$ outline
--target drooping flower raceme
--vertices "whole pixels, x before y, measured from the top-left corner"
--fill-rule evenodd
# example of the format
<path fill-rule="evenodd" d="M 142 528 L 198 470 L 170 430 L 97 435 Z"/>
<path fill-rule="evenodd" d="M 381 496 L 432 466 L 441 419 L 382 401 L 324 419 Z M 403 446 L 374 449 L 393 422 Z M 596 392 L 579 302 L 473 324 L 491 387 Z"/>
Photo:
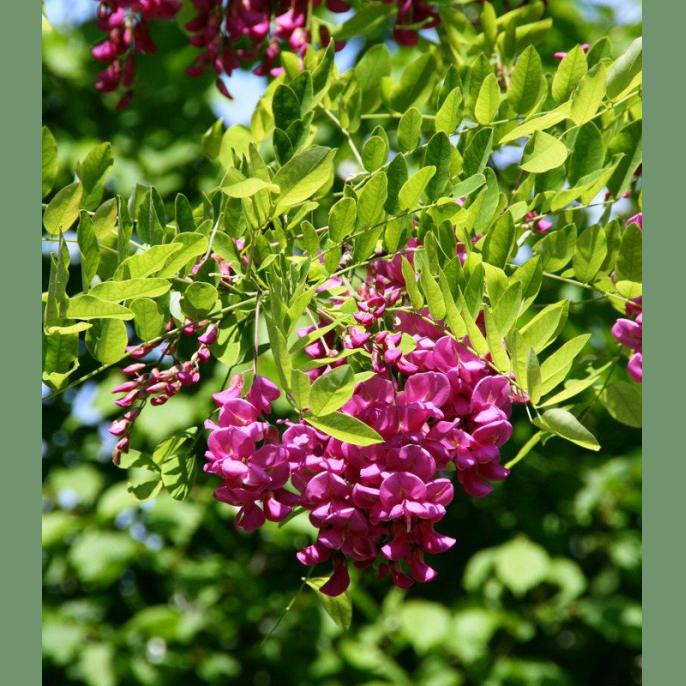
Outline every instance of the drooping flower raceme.
<path fill-rule="evenodd" d="M 366 446 L 353 445 L 322 433 L 306 421 L 285 421 L 282 435 L 267 416 L 280 391 L 269 381 L 257 375 L 246 395 L 243 377 L 236 376 L 227 390 L 213 396 L 219 408 L 218 420 L 206 422 L 209 430 L 206 471 L 221 477 L 224 483 L 214 493 L 219 500 L 238 507 L 236 525 L 249 532 L 268 521 L 283 521 L 296 507 L 306 510 L 319 535 L 314 543 L 298 553 L 300 562 L 308 566 L 331 561 L 334 574 L 321 590 L 334 596 L 344 591 L 349 582 L 348 561 L 361 569 L 377 563 L 379 576 L 389 575 L 399 587 L 432 580 L 436 573 L 423 556 L 442 552 L 453 546 L 456 540 L 435 530 L 454 497 L 453 474 L 466 494 L 480 498 L 492 492 L 491 482 L 505 479 L 509 473 L 500 463 L 500 448 L 510 439 L 512 428 L 509 419 L 514 396 L 509 379 L 494 372 L 488 362 L 469 350 L 469 341 L 458 342 L 425 313 L 400 312 L 392 318 L 388 310 L 407 296 L 398 254 L 390 260 L 375 260 L 369 265 L 366 279 L 358 292 L 356 322 L 339 339 L 331 330 L 305 347 L 305 354 L 324 363 L 309 372 L 313 380 L 345 361 L 344 357 L 330 363 L 341 347 L 364 351 L 370 358 L 374 376 L 358 384 L 341 410 L 375 430 L 384 442 Z M 419 243 L 414 237 L 408 243 L 409 256 Z M 312 333 L 314 326 L 300 330 L 301 337 Z"/>
<path fill-rule="evenodd" d="M 231 75 L 236 68 L 251 69 L 256 75 L 277 76 L 284 70 L 279 58 L 283 49 L 289 50 L 302 58 L 308 45 L 315 41 L 325 47 L 332 38 L 327 23 L 318 24 L 318 35 L 312 36 L 311 10 L 321 5 L 333 13 L 348 12 L 352 4 L 340 0 L 190 0 L 196 14 L 183 26 L 189 35 L 188 42 L 200 51 L 195 60 L 187 70 L 189 76 L 196 77 L 208 71 L 215 73 L 217 89 L 228 98 L 232 97 L 221 77 Z M 91 50 L 93 57 L 108 66 L 98 75 L 97 90 L 108 92 L 123 89 L 118 108 L 124 108 L 130 102 L 135 71 L 135 56 L 157 52 L 157 47 L 150 33 L 150 23 L 156 20 L 173 20 L 183 5 L 179 0 L 98 0 L 97 27 L 107 36 Z M 392 36 L 400 45 L 413 46 L 418 42 L 418 29 L 435 27 L 440 20 L 435 6 L 426 0 L 384 0 L 398 7 Z M 338 40 L 335 44 L 337 51 L 345 45 Z"/>

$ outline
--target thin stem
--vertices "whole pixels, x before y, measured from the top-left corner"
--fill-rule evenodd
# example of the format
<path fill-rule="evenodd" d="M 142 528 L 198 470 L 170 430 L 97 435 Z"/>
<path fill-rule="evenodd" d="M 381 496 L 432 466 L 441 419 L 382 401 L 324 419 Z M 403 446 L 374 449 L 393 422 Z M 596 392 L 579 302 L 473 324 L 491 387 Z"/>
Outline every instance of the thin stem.
<path fill-rule="evenodd" d="M 44 400 L 50 400 L 75 387 L 95 377 L 104 371 L 110 368 L 119 362 L 120 360 L 100 366 L 95 370 L 75 380 L 69 384 L 59 389 L 53 391 L 44 398 Z M 146 342 L 141 343 L 133 348 L 130 352 L 147 347 L 154 346 L 173 336 L 181 332 L 185 325 L 182 325 Z M 220 319 L 222 315 L 251 303 L 252 298 L 242 302 L 231 305 L 221 309 L 213 315 L 210 315 L 206 318 L 213 321 Z"/>
<path fill-rule="evenodd" d="M 513 459 L 504 465 L 505 468 L 509 470 L 525 457 L 528 455 L 532 448 L 542 440 L 544 433 L 545 432 L 539 431 L 532 436 L 519 451 Z"/>
<path fill-rule="evenodd" d="M 616 298 L 626 303 L 630 303 L 631 300 L 619 294 L 610 294 L 600 290 L 591 285 L 569 278 L 547 272 L 543 272 L 544 277 L 568 284 L 584 288 L 593 292 L 600 293 L 609 298 Z"/>
<path fill-rule="evenodd" d="M 336 125 L 346 138 L 353 154 L 356 160 L 361 167 L 364 168 L 364 163 L 360 153 L 349 131 L 343 126 L 336 116 L 324 107 L 319 107 L 329 119 Z"/>
<path fill-rule="evenodd" d="M 298 589 L 274 625 L 265 636 L 261 642 L 259 646 L 263 646 L 273 634 L 279 626 L 284 618 L 291 610 L 300 594 L 304 589 L 313 571 L 314 567 L 310 567 L 305 577 L 302 577 L 302 582 Z"/>

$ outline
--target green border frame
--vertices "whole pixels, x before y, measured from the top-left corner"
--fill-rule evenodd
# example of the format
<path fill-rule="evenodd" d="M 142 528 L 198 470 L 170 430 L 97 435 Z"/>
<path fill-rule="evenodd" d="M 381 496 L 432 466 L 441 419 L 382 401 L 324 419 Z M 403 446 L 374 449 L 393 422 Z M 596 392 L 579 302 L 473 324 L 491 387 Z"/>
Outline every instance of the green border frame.
<path fill-rule="evenodd" d="M 644 85 L 645 131 L 644 154 L 644 206 L 646 218 L 644 241 L 644 271 L 648 276 L 644 299 L 647 320 L 644 332 L 645 371 L 644 398 L 644 485 L 643 494 L 644 556 L 643 571 L 644 631 L 644 683 L 648 686 L 676 685 L 683 670 L 684 650 L 683 641 L 686 600 L 683 588 L 686 577 L 686 552 L 684 548 L 684 485 L 686 481 L 686 463 L 680 428 L 684 426 L 683 371 L 678 362 L 686 330 L 681 282 L 686 256 L 686 232 L 678 215 L 684 195 L 684 165 L 686 161 L 686 141 L 680 131 L 679 113 L 686 110 L 682 71 L 686 5 L 679 3 L 647 2 L 644 8 L 645 65 Z"/>
<path fill-rule="evenodd" d="M 645 471 L 644 502 L 644 683 L 651 686 L 677 683 L 683 668 L 683 628 L 686 606 L 683 584 L 686 574 L 683 525 L 686 462 L 678 428 L 684 424 L 684 401 L 676 361 L 685 329 L 680 283 L 686 251 L 686 231 L 675 211 L 683 195 L 686 142 L 680 132 L 680 113 L 686 110 L 682 70 L 683 28 L 686 24 L 686 4 L 650 2 L 644 7 L 645 64 L 645 208 L 647 229 L 645 236 L 646 306 L 644 412 Z M 39 237 L 40 214 L 38 196 L 40 169 L 40 2 L 17 2 L 6 8 L 8 28 L 1 50 L 4 88 L 2 178 L 5 237 L 13 242 L 2 269 L 2 290 L 12 311 L 1 341 L 6 408 L 2 415 L 4 465 L 1 522 L 4 547 L 2 574 L 4 640 L 1 654 L 3 683 L 40 684 L 40 456 L 38 383 L 40 379 L 39 299 L 36 285 L 40 280 Z M 35 206 L 35 224 L 27 219 L 33 215 Z"/>
<path fill-rule="evenodd" d="M 40 684 L 41 674 L 41 553 L 40 546 L 41 502 L 40 373 L 41 357 L 39 286 L 41 277 L 39 229 L 41 225 L 40 192 L 40 164 L 41 2 L 16 2 L 5 6 L 5 31 L 0 47 L 1 82 L 3 86 L 3 105 L 0 109 L 3 136 L 2 153 L 2 219 L 4 239 L 1 293 L 6 312 L 0 337 L 0 359 L 4 360 L 2 380 L 4 406 L 1 414 L 2 456 L 3 470 L 0 503 L 0 534 L 2 542 L 2 562 L 0 566 L 1 609 L 3 638 L 0 649 L 1 683 L 27 685 Z"/>

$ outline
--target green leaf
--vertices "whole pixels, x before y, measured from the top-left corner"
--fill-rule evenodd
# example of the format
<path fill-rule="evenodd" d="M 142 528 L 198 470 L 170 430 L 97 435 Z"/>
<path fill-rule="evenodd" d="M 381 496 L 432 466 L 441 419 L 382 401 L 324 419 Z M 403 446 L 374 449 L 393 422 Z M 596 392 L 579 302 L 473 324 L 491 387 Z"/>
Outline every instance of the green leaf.
<path fill-rule="evenodd" d="M 153 339 L 162 334 L 164 330 L 165 320 L 164 312 L 158 303 L 149 298 L 139 298 L 132 301 L 129 306 L 134 313 L 134 324 L 137 336 L 143 341 L 147 341 Z"/>
<path fill-rule="evenodd" d="M 305 415 L 304 420 L 326 434 L 343 442 L 349 443 L 353 445 L 366 446 L 384 442 L 384 440 L 376 431 L 356 418 L 340 412 L 336 412 L 329 415 L 316 417 L 309 415 Z"/>
<path fill-rule="evenodd" d="M 352 233 L 354 229 L 357 216 L 357 206 L 355 200 L 349 197 L 342 198 L 333 205 L 329 213 L 329 233 L 332 240 L 339 243 Z"/>
<path fill-rule="evenodd" d="M 320 592 L 320 589 L 329 579 L 325 577 L 314 577 L 306 580 L 307 585 L 316 591 L 317 596 L 325 611 L 338 627 L 345 631 L 350 628 L 352 620 L 352 604 L 349 594 L 345 592 L 337 596 L 333 597 Z"/>
<path fill-rule="evenodd" d="M 500 298 L 493 304 L 493 316 L 498 332 L 502 337 L 507 335 L 518 318 L 522 295 L 522 283 L 518 281 L 514 281 L 508 287 Z"/>
<path fill-rule="evenodd" d="M 460 289 L 458 293 L 460 308 L 460 313 L 465 323 L 469 339 L 474 349 L 479 355 L 486 355 L 489 351 L 488 343 L 481 332 L 471 313 L 464 295 Z"/>
<path fill-rule="evenodd" d="M 420 271 L 419 283 L 426 299 L 429 310 L 433 319 L 437 321 L 442 321 L 446 313 L 446 308 L 443 296 L 440 287 L 432 275 L 425 260 L 423 266 Z"/>
<path fill-rule="evenodd" d="M 511 369 L 512 365 L 508 355 L 503 344 L 503 340 L 498 331 L 493 317 L 492 310 L 488 307 L 484 307 L 484 321 L 486 333 L 486 338 L 493 363 L 501 372 L 508 373 Z"/>
<path fill-rule="evenodd" d="M 126 347 L 128 343 L 128 336 L 126 324 L 119 319 L 103 319 L 87 332 L 87 338 L 90 342 L 89 348 L 93 353 L 94 357 L 103 364 L 111 364 L 116 362 L 123 358 L 126 354 Z"/>
<path fill-rule="evenodd" d="M 521 282 L 522 288 L 523 308 L 528 307 L 530 303 L 534 300 L 540 289 L 542 282 L 543 266 L 539 256 L 535 256 L 516 269 L 510 280 L 512 283 L 517 282 Z"/>
<path fill-rule="evenodd" d="M 110 319 L 108 318 L 127 320 L 133 319 L 134 313 L 129 309 L 120 305 L 100 299 L 91 295 L 78 295 L 68 300 L 66 311 L 66 317 L 69 319 L 80 319 L 84 320 L 95 319 Z"/>
<path fill-rule="evenodd" d="M 357 208 L 358 228 L 369 228 L 374 226 L 381 220 L 384 210 L 384 206 L 387 196 L 387 176 L 381 171 L 375 173 L 367 182 L 359 194 Z"/>
<path fill-rule="evenodd" d="M 542 263 L 546 270 L 553 273 L 563 268 L 570 260 L 574 254 L 577 238 L 577 230 L 576 225 L 570 224 L 545 236 L 541 242 L 537 246 L 541 256 Z"/>
<path fill-rule="evenodd" d="M 575 275 L 581 282 L 587 283 L 593 280 L 604 261 L 607 254 L 607 241 L 604 229 L 599 226 L 593 226 L 584 230 L 578 238 L 576 242 L 576 248 L 572 262 Z"/>
<path fill-rule="evenodd" d="M 498 32 L 497 20 L 495 10 L 490 2 L 485 2 L 480 17 L 480 22 L 483 33 L 485 46 L 488 53 L 491 53 L 495 44 Z"/>
<path fill-rule="evenodd" d="M 203 282 L 194 282 L 187 287 L 181 300 L 181 306 L 183 311 L 192 319 L 200 319 L 208 314 L 214 306 L 219 296 L 216 287 L 209 283 Z"/>
<path fill-rule="evenodd" d="M 313 72 L 312 81 L 313 93 L 317 95 L 317 100 L 321 99 L 326 92 L 333 71 L 334 63 L 334 46 L 331 41 L 325 50 L 319 63 Z"/>
<path fill-rule="evenodd" d="M 559 103 L 567 101 L 578 84 L 588 71 L 587 59 L 585 53 L 579 45 L 570 50 L 565 56 L 560 63 L 553 79 L 552 86 L 552 94 L 554 99 Z"/>
<path fill-rule="evenodd" d="M 448 181 L 450 174 L 450 168 L 453 150 L 448 137 L 445 133 L 440 132 L 433 135 L 427 145 L 423 160 L 423 166 L 434 166 L 436 170 L 435 174 L 429 181 L 426 187 L 426 193 L 428 198 L 433 201 L 437 199 L 442 193 Z"/>
<path fill-rule="evenodd" d="M 532 347 L 536 353 L 540 352 L 552 342 L 557 334 L 565 323 L 569 307 L 569 301 L 564 300 L 545 307 L 525 325 L 519 331 L 528 345 Z"/>
<path fill-rule="evenodd" d="M 106 281 L 99 284 L 90 289 L 89 294 L 108 301 L 117 302 L 134 298 L 145 297 L 155 298 L 168 292 L 170 288 L 170 283 L 164 279 L 156 279 L 136 278 L 123 281 Z"/>
<path fill-rule="evenodd" d="M 281 189 L 276 184 L 270 183 L 260 178 L 249 178 L 222 187 L 222 191 L 229 197 L 234 198 L 245 198 L 252 197 L 260 191 L 265 189 L 272 193 L 279 193 Z"/>
<path fill-rule="evenodd" d="M 421 168 L 410 177 L 402 186 L 398 195 L 398 202 L 401 210 L 413 210 L 417 208 L 417 204 L 429 181 L 436 173 L 436 166 L 427 166 Z"/>
<path fill-rule="evenodd" d="M 502 268 L 507 264 L 509 256 L 514 246 L 515 240 L 515 228 L 511 215 L 508 213 L 501 218 L 489 232 L 486 237 L 483 248 L 483 253 L 484 259 L 490 264 Z"/>
<path fill-rule="evenodd" d="M 465 175 L 470 176 L 483 171 L 490 157 L 493 147 L 493 128 L 484 128 L 478 130 L 469 143 L 465 151 L 463 165 Z"/>
<path fill-rule="evenodd" d="M 286 338 L 283 333 L 276 325 L 271 317 L 265 317 L 270 344 L 280 381 L 282 390 L 286 391 L 289 389 L 289 385 L 293 369 Z"/>
<path fill-rule="evenodd" d="M 78 217 L 80 205 L 83 194 L 83 185 L 79 182 L 75 182 L 59 190 L 49 203 L 43 215 L 43 223 L 48 233 L 55 235 L 66 232 L 71 227 Z"/>
<path fill-rule="evenodd" d="M 153 462 L 159 465 L 162 482 L 174 500 L 184 500 L 187 496 L 194 483 L 196 474 L 196 462 L 195 457 L 191 452 L 192 442 L 197 432 L 197 427 L 180 434 L 176 435 L 164 441 L 155 448 L 152 457 Z"/>
<path fill-rule="evenodd" d="M 587 73 L 583 78 L 572 95 L 570 115 L 575 124 L 580 125 L 585 123 L 594 117 L 602 101 L 606 91 L 606 82 L 607 68 L 602 62 Z"/>
<path fill-rule="evenodd" d="M 309 399 L 309 409 L 315 416 L 327 415 L 337 411 L 351 398 L 355 388 L 354 370 L 348 365 L 334 369 L 317 378 L 310 390 Z"/>
<path fill-rule="evenodd" d="M 610 141 L 609 152 L 613 155 L 623 155 L 607 184 L 608 190 L 617 198 L 629 188 L 634 174 L 642 159 L 642 121 L 638 120 L 629 124 L 615 137 Z"/>
<path fill-rule="evenodd" d="M 529 348 L 527 357 L 526 370 L 526 385 L 528 394 L 533 405 L 536 405 L 540 399 L 541 395 L 541 371 L 538 359 L 533 349 Z"/>
<path fill-rule="evenodd" d="M 418 146 L 421 134 L 422 120 L 422 116 L 418 109 L 411 107 L 403 113 L 399 121 L 397 134 L 399 143 L 401 150 L 412 151 Z"/>
<path fill-rule="evenodd" d="M 196 232 L 188 232 L 177 235 L 171 245 L 176 247 L 179 246 L 172 255 L 167 258 L 162 269 L 158 271 L 158 278 L 167 278 L 175 276 L 193 260 L 206 252 L 208 244 L 208 237 Z M 220 242 L 227 237 L 224 233 L 215 235 L 213 246 L 216 251 L 221 253 L 220 246 Z"/>
<path fill-rule="evenodd" d="M 436 114 L 434 123 L 436 131 L 445 133 L 451 136 L 455 131 L 460 120 L 460 107 L 462 100 L 462 94 L 459 87 L 454 87 L 448 94 Z"/>
<path fill-rule="evenodd" d="M 275 210 L 275 215 L 280 215 L 290 207 L 306 200 L 319 190 L 329 179 L 332 173 L 332 163 L 335 150 L 321 146 L 313 146 L 295 156 L 279 169 L 273 180 L 281 189 Z"/>
<path fill-rule="evenodd" d="M 489 124 L 494 118 L 499 108 L 501 96 L 499 85 L 495 74 L 489 73 L 484 80 L 480 88 L 479 93 L 474 108 L 475 117 L 477 122 L 483 125 Z"/>
<path fill-rule="evenodd" d="M 564 344 L 554 353 L 547 358 L 541 365 L 542 388 L 541 391 L 543 395 L 549 392 L 565 379 L 571 368 L 575 359 L 591 338 L 591 334 L 582 334 L 572 339 Z"/>
<path fill-rule="evenodd" d="M 518 537 L 498 548 L 494 559 L 496 575 L 512 592 L 517 597 L 521 597 L 528 591 L 541 583 L 546 579 L 550 564 L 549 556 L 542 547 L 523 537 Z"/>
<path fill-rule="evenodd" d="M 374 135 L 365 141 L 362 151 L 362 157 L 365 168 L 371 172 L 383 166 L 386 162 L 388 154 L 388 143 L 380 136 Z"/>
<path fill-rule="evenodd" d="M 402 271 L 403 277 L 410 301 L 413 307 L 418 310 L 422 308 L 424 304 L 424 299 L 417 285 L 416 276 L 412 266 L 405 255 L 402 255 Z"/>
<path fill-rule="evenodd" d="M 77 172 L 83 186 L 84 192 L 84 198 L 87 204 L 89 198 L 97 198 L 104 183 L 104 177 L 113 163 L 113 157 L 110 143 L 103 143 L 94 147 L 77 167 Z"/>
<path fill-rule="evenodd" d="M 394 111 L 404 112 L 414 105 L 420 107 L 428 98 L 432 90 L 436 73 L 436 63 L 432 54 L 428 52 L 418 57 L 405 68 L 399 82 L 394 88 L 391 95 L 391 104 Z"/>
<path fill-rule="evenodd" d="M 58 150 L 56 140 L 48 127 L 42 126 L 42 197 L 46 196 L 52 188 L 58 172 Z"/>
<path fill-rule="evenodd" d="M 528 136 L 532 133 L 549 128 L 559 123 L 569 117 L 570 107 L 569 103 L 565 103 L 554 110 L 534 117 L 504 134 L 498 142 L 503 145 L 524 137 Z"/>
<path fill-rule="evenodd" d="M 50 270 L 46 305 L 44 315 L 44 322 L 45 328 L 61 324 L 65 312 L 67 301 L 66 287 L 69 279 L 70 254 L 65 242 L 61 236 L 58 245 L 57 255 L 50 254 Z"/>
<path fill-rule="evenodd" d="M 137 222 L 137 231 L 139 236 L 145 243 L 152 244 L 159 244 L 163 242 L 164 208 L 161 200 L 153 188 L 148 188 L 145 192 L 141 201 L 137 208 L 136 218 Z"/>
<path fill-rule="evenodd" d="M 175 200 L 175 218 L 179 232 L 191 232 L 195 231 L 196 225 L 191 205 L 188 199 L 181 193 L 177 193 Z"/>
<path fill-rule="evenodd" d="M 525 146 L 521 166 L 522 171 L 534 173 L 542 173 L 561 166 L 567 158 L 568 152 L 564 144 L 559 140 L 553 136 L 542 131 L 537 131 Z"/>
<path fill-rule="evenodd" d="M 396 213 L 398 209 L 397 203 L 398 195 L 400 189 L 408 177 L 408 170 L 404 155 L 399 153 L 393 159 L 386 169 L 386 173 L 388 181 L 387 190 L 387 199 L 385 205 L 386 212 L 390 214 Z"/>
<path fill-rule="evenodd" d="M 373 46 L 362 55 L 355 67 L 355 77 L 363 95 L 363 112 L 371 109 L 370 105 L 379 100 L 380 85 L 381 79 L 391 73 L 391 57 L 389 49 L 385 44 L 381 43 Z M 370 102 L 364 102 L 367 98 Z"/>
<path fill-rule="evenodd" d="M 304 371 L 297 369 L 293 369 L 291 375 L 291 391 L 296 404 L 297 409 L 303 410 L 309 406 L 309 399 L 312 382 L 308 376 Z"/>
<path fill-rule="evenodd" d="M 594 122 L 588 122 L 580 128 L 574 142 L 574 147 L 568 163 L 568 177 L 571 184 L 577 183 L 580 179 L 601 168 L 605 158 L 605 146 L 601 132 Z"/>
<path fill-rule="evenodd" d="M 381 4 L 370 4 L 363 6 L 342 24 L 338 25 L 333 32 L 334 38 L 338 41 L 343 41 L 370 32 L 374 31 L 383 25 L 390 16 L 396 12 L 396 7 Z"/>
<path fill-rule="evenodd" d="M 124 260 L 119 266 L 115 272 L 114 279 L 135 278 L 140 278 L 150 276 L 161 270 L 165 265 L 172 255 L 182 250 L 184 246 L 180 243 L 175 243 L 153 246 L 148 249 L 131 256 Z"/>
<path fill-rule="evenodd" d="M 97 272 L 101 260 L 99 245 L 96 237 L 92 219 L 86 211 L 81 211 L 77 234 L 77 238 L 81 259 L 82 284 L 84 291 L 88 289 Z"/>
<path fill-rule="evenodd" d="M 240 159 L 247 156 L 249 152 L 249 148 L 252 138 L 250 131 L 244 125 L 233 125 L 226 130 L 222 136 L 218 157 L 220 164 L 226 169 L 234 167 L 234 155 Z"/>
<path fill-rule="evenodd" d="M 285 131 L 292 123 L 300 119 L 301 113 L 301 103 L 293 90 L 290 86 L 283 84 L 279 84 L 275 89 L 272 100 L 272 110 L 274 117 L 274 122 L 276 127 Z"/>
<path fill-rule="evenodd" d="M 467 196 L 484 185 L 486 181 L 485 177 L 482 173 L 477 173 L 451 187 L 450 190 L 452 197 L 456 197 L 458 198 Z"/>
<path fill-rule="evenodd" d="M 623 92 L 631 83 L 634 78 L 642 69 L 642 38 L 638 36 L 629 46 L 625 52 L 613 64 L 607 76 L 607 94 L 609 98 L 613 100 Z"/>
<path fill-rule="evenodd" d="M 464 319 L 460 316 L 458 308 L 451 291 L 450 284 L 446 275 L 443 271 L 439 271 L 439 284 L 446 310 L 445 320 L 456 338 L 461 338 L 467 335 L 467 328 Z"/>
<path fill-rule="evenodd" d="M 533 421 L 536 425 L 558 436 L 587 449 L 596 451 L 600 449 L 600 445 L 592 433 L 577 420 L 576 417 L 566 410 L 558 408 L 553 408 L 545 412 L 540 419 Z"/>
<path fill-rule="evenodd" d="M 302 243 L 305 253 L 312 256 L 317 255 L 320 246 L 318 235 L 313 225 L 308 221 L 304 221 L 301 223 L 302 237 Z"/>
<path fill-rule="evenodd" d="M 441 651 L 452 631 L 452 617 L 449 610 L 438 603 L 417 599 L 404 600 L 398 604 L 400 627 L 406 639 L 419 656 L 424 656 L 432 650 Z M 400 684 L 400 680 L 392 680 L 391 683 Z"/>
<path fill-rule="evenodd" d="M 541 403 L 540 407 L 544 407 L 559 404 L 582 392 L 596 383 L 601 375 L 614 363 L 610 362 L 602 367 L 594 371 L 587 377 L 583 379 L 569 381 L 566 386 L 565 389 L 552 396 Z"/>
<path fill-rule="evenodd" d="M 79 339 L 78 332 L 72 333 L 66 333 L 50 330 L 48 334 L 43 336 L 42 355 L 43 381 L 54 389 L 59 389 L 67 379 L 69 375 L 77 369 L 79 365 L 78 359 Z"/>
<path fill-rule="evenodd" d="M 632 383 L 625 381 L 617 381 L 604 389 L 601 395 L 601 401 L 613 418 L 626 425 L 637 428 L 642 427 L 642 394 L 640 384 Z"/>
<path fill-rule="evenodd" d="M 623 280 L 637 282 L 642 282 L 642 231 L 633 223 L 625 227 L 622 237 L 616 267 L 617 277 L 619 281 Z"/>
<path fill-rule="evenodd" d="M 512 73 L 507 95 L 508 102 L 518 114 L 525 114 L 531 110 L 538 100 L 543 80 L 543 73 L 541 59 L 537 52 L 533 47 L 529 45 L 519 57 Z"/>

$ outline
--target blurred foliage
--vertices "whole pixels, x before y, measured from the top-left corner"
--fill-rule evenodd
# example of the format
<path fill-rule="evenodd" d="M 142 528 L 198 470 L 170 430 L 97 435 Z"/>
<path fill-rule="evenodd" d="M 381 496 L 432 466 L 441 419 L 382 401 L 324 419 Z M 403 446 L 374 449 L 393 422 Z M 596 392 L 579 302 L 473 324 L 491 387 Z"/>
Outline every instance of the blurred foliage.
<path fill-rule="evenodd" d="M 640 431 L 617 425 L 597 403 L 585 418 L 591 427 L 603 425 L 604 446 L 600 454 L 581 453 L 557 440 L 536 447 L 497 491 L 485 500 L 457 499 L 445 520 L 444 533 L 458 537 L 458 546 L 434 561 L 441 576 L 432 584 L 401 591 L 381 582 L 352 580 L 353 624 L 345 633 L 324 613 L 313 590 L 300 587 L 303 570 L 292 553 L 311 539 L 310 525 L 301 517 L 248 536 L 235 532 L 229 508 L 212 501 L 213 479 L 202 474 L 188 500 L 179 503 L 164 495 L 141 505 L 128 493 L 122 475 L 109 461 L 111 442 L 102 423 L 113 410 L 109 391 L 118 379 L 109 378 L 46 403 L 44 414 L 44 683 L 98 686 L 199 684 L 419 686 L 544 686 L 583 685 L 624 686 L 640 683 L 641 597 L 640 485 L 641 481 Z M 87 55 L 96 33 L 89 24 L 63 32 L 44 25 L 44 120 L 59 140 L 66 170 L 96 141 L 112 140 L 115 152 L 114 184 L 126 192 L 142 178 L 168 193 L 194 187 L 207 171 L 197 160 L 201 134 L 213 123 L 211 84 L 177 76 L 190 60 L 182 35 L 172 27 L 160 27 L 155 39 L 166 46 L 161 56 L 141 61 L 140 87 L 131 109 L 119 114 L 91 87 L 96 67 Z M 611 32 L 620 45 L 638 33 L 641 27 L 617 25 L 614 13 L 584 2 L 549 2 L 557 27 L 546 43 L 552 51 Z M 226 371 L 218 365 L 203 386 L 140 418 L 136 443 L 150 448 L 177 429 L 201 421 Z M 574 325 L 594 333 L 593 345 L 607 345 L 612 313 L 593 302 L 578 302 Z M 510 457 L 530 438 L 529 422 L 516 422 Z M 582 296 L 571 289 L 562 294 L 580 301 Z"/>

